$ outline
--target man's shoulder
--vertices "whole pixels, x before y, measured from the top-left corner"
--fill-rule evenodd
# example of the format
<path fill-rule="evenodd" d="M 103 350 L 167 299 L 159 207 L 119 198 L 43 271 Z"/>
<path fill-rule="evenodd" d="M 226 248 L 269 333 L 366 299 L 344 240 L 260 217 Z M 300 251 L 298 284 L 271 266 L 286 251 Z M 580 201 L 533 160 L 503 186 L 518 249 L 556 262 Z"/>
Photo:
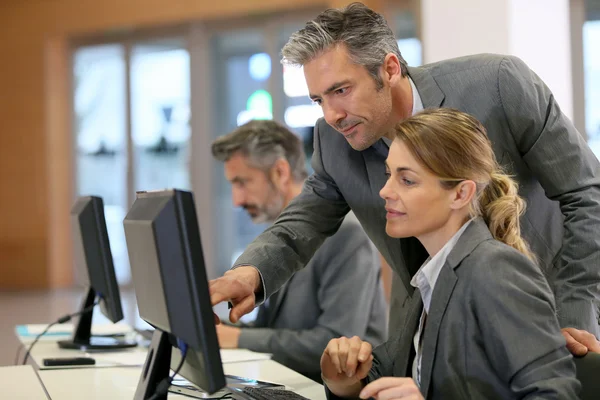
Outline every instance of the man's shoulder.
<path fill-rule="evenodd" d="M 443 60 L 411 69 L 416 72 L 426 72 L 432 76 L 436 80 L 446 77 L 453 79 L 458 75 L 462 75 L 467 74 L 472 75 L 478 71 L 484 71 L 496 76 L 501 67 L 505 65 L 524 64 L 518 57 L 514 56 L 500 54 L 484 53 Z"/>

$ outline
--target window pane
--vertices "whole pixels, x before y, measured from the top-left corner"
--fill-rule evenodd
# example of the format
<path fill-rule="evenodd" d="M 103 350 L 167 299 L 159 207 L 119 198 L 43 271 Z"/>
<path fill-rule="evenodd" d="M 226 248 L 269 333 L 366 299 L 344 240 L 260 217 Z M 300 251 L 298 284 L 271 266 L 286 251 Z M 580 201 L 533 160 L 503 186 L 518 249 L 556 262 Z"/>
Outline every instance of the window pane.
<path fill-rule="evenodd" d="M 285 124 L 296 134 L 300 137 L 303 142 L 307 160 L 306 160 L 308 172 L 313 173 L 310 163 L 313 151 L 313 138 L 314 126 L 319 118 L 323 117 L 322 107 L 313 102 L 309 97 L 309 93 L 302 67 L 283 65 L 283 83 L 285 104 L 284 117 Z"/>
<path fill-rule="evenodd" d="M 76 192 L 78 196 L 93 195 L 102 197 L 105 205 L 105 215 L 109 237 L 117 278 L 121 285 L 130 282 L 130 273 L 122 222 L 126 212 L 126 170 L 125 71 L 124 48 L 119 45 L 104 45 L 79 48 L 74 55 L 73 75 L 74 87 L 74 121 L 76 161 Z M 80 279 L 76 269 L 76 280 Z"/>
<path fill-rule="evenodd" d="M 402 56 L 405 60 L 407 62 L 408 66 L 415 67 L 422 65 L 422 53 L 421 42 L 416 38 L 410 38 L 406 39 L 401 39 L 397 40 L 398 46 L 400 50 Z"/>
<path fill-rule="evenodd" d="M 134 162 L 135 191 L 171 188 L 190 190 L 189 170 L 188 166 L 190 145 L 190 64 L 189 53 L 182 43 L 176 40 L 166 40 L 158 42 L 140 44 L 133 47 L 131 62 L 131 87 L 132 135 Z"/>
<path fill-rule="evenodd" d="M 417 37 L 416 24 L 414 14 L 409 11 L 396 12 L 394 19 L 394 24 L 397 41 L 402 57 L 406 60 L 408 65 L 413 67 L 422 65 L 422 55 L 421 42 Z"/>
<path fill-rule="evenodd" d="M 284 109 L 283 122 L 297 135 L 301 138 L 306 156 L 306 166 L 309 174 L 313 172 L 311 165 L 311 159 L 313 152 L 313 138 L 314 126 L 319 118 L 323 117 L 323 113 L 321 107 L 313 102 L 309 97 L 309 92 L 304 75 L 303 67 L 299 66 L 282 65 L 283 88 L 284 94 Z M 279 36 L 279 48 L 282 48 L 288 41 L 291 35 L 300 29 L 304 28 L 305 24 L 299 21 L 297 24 L 289 23 L 281 28 Z"/>
<path fill-rule="evenodd" d="M 227 32 L 219 35 L 213 40 L 213 54 L 215 55 L 216 87 L 225 89 L 215 95 L 215 137 L 229 132 L 252 119 L 273 119 L 272 95 L 268 90 L 268 81 L 271 76 L 271 59 L 264 49 L 264 36 L 257 30 Z M 225 272 L 251 241 L 266 228 L 266 224 L 254 224 L 244 209 L 232 207 L 231 186 L 225 179 L 222 163 L 215 161 L 216 187 L 214 192 L 217 196 L 215 215 L 218 215 L 218 273 Z"/>

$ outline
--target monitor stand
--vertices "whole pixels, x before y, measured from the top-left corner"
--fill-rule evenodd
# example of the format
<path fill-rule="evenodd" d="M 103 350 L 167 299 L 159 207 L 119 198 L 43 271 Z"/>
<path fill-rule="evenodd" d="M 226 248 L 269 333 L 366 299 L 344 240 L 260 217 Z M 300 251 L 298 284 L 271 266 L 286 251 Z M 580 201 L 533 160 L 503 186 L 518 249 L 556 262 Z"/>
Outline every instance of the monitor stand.
<path fill-rule="evenodd" d="M 156 328 L 153 334 L 151 342 L 138 384 L 133 400 L 147 400 L 154 396 L 158 386 L 163 380 L 169 376 L 171 359 L 172 347 L 168 334 Z M 167 400 L 167 392 L 162 396 L 155 397 L 156 400 Z"/>
<path fill-rule="evenodd" d="M 139 344 L 134 340 L 128 340 L 123 338 L 119 338 L 107 336 L 92 336 L 91 333 L 93 310 L 90 311 L 80 315 L 78 321 L 73 337 L 69 340 L 58 341 L 58 347 L 65 349 L 73 349 L 85 351 L 91 350 L 100 351 L 102 350 L 107 351 L 135 347 Z M 90 288 L 81 309 L 81 311 L 94 305 L 94 301 L 97 295 L 94 289 Z"/>
<path fill-rule="evenodd" d="M 182 393 L 188 397 L 202 399 L 219 399 L 226 395 L 230 398 L 236 400 L 252 400 L 250 397 L 242 393 L 237 393 L 231 390 L 228 386 L 219 390 L 215 393 L 209 394 L 196 387 L 191 386 L 182 390 L 173 390 L 175 386 L 170 386 L 169 391 L 161 395 L 155 397 L 157 389 L 163 380 L 169 377 L 173 344 L 169 338 L 169 334 L 164 332 L 159 329 L 155 329 L 153 333 L 152 339 L 137 387 L 133 400 L 167 400 L 168 392 Z M 235 377 L 231 377 L 232 379 L 243 380 L 243 378 Z"/>

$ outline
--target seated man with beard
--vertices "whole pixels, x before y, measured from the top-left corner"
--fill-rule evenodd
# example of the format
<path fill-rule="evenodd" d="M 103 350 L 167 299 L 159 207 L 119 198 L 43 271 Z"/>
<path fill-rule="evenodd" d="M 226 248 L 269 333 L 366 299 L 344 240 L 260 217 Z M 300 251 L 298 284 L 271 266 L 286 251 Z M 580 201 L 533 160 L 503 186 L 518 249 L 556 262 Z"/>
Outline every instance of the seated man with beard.
<path fill-rule="evenodd" d="M 252 325 L 240 327 L 217 325 L 217 331 L 221 348 L 241 348 L 273 354 L 273 359 L 316 381 L 321 381 L 320 358 L 329 341 L 340 336 L 356 336 L 375 345 L 386 340 L 387 309 L 380 280 L 380 264 L 377 252 L 353 214 L 348 214 L 337 232 L 327 240 L 304 269 L 298 272 L 258 310 L 257 318 Z M 245 208 L 255 223 L 274 222 L 290 201 L 300 193 L 307 174 L 301 141 L 290 131 L 274 121 L 252 121 L 217 139 L 212 146 L 212 154 L 218 160 L 224 162 L 225 176 L 232 186 L 233 205 Z"/>

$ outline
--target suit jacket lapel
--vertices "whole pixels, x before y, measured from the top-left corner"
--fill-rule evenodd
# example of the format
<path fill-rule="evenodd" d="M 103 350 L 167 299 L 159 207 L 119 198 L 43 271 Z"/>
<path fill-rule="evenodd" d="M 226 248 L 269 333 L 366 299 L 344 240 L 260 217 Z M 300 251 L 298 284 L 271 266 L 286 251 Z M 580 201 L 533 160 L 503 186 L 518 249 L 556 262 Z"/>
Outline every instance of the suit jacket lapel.
<path fill-rule="evenodd" d="M 452 268 L 446 263 L 441 271 L 434 289 L 426 322 L 422 345 L 423 350 L 422 354 L 421 365 L 420 387 L 424 398 L 427 399 L 427 395 L 431 382 L 431 376 L 438 340 L 440 325 L 452 293 L 457 282 L 457 278 Z"/>
<path fill-rule="evenodd" d="M 455 271 L 465 257 L 472 253 L 481 242 L 492 239 L 492 237 L 487 226 L 481 217 L 472 221 L 463 233 L 454 247 L 448 256 L 445 264 L 441 271 L 432 295 L 430 307 L 426 322 L 423 340 L 423 351 L 421 363 L 421 391 L 426 399 L 431 383 L 431 377 L 434 364 L 434 356 L 437 350 L 440 326 L 455 286 L 458 280 Z"/>
<path fill-rule="evenodd" d="M 421 98 L 424 108 L 436 108 L 441 106 L 444 100 L 445 96 L 433 77 L 426 68 L 420 67 L 408 67 L 408 74 L 413 81 Z"/>
<path fill-rule="evenodd" d="M 415 289 L 412 295 L 409 311 L 406 318 L 404 326 L 400 334 L 397 347 L 394 356 L 394 365 L 393 372 L 394 376 L 403 377 L 407 377 L 411 376 L 411 369 L 414 358 L 414 354 L 413 337 L 418 328 L 419 323 L 423 308 L 423 304 L 419 290 Z"/>

